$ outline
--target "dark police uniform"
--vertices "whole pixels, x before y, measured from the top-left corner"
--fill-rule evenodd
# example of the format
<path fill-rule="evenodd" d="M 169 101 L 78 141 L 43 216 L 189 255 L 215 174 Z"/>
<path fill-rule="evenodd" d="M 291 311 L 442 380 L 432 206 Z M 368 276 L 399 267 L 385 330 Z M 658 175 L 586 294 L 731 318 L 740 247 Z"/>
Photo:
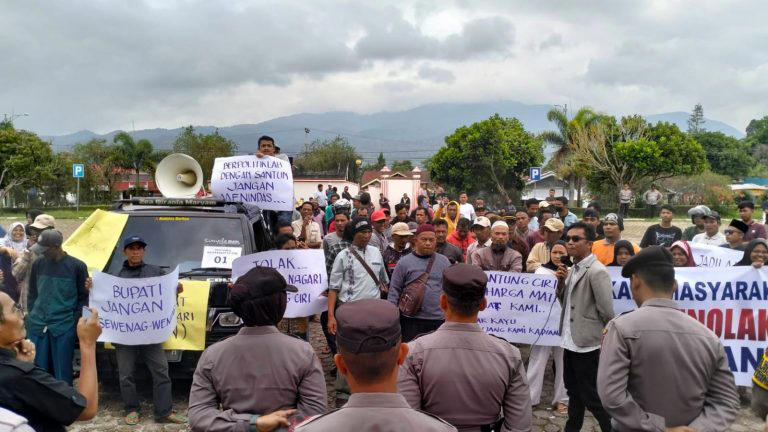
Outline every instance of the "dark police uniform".
<path fill-rule="evenodd" d="M 454 427 L 434 415 L 412 409 L 401 394 L 380 392 L 381 393 L 353 393 L 344 407 L 326 414 L 308 419 L 296 428 L 296 432 L 328 431 L 341 432 L 376 431 L 381 432 L 416 431 L 425 432 L 457 431 Z M 337 312 L 337 340 L 340 350 L 353 354 L 380 353 L 387 351 L 399 345 L 401 338 L 399 315 L 397 307 L 385 300 L 373 299 L 364 299 L 342 305 Z"/>
<path fill-rule="evenodd" d="M 80 415 L 87 405 L 85 397 L 78 392 L 74 388 L 63 381 L 58 380 L 34 364 L 17 360 L 15 352 L 0 347 L 0 406 L 28 419 L 30 425 L 38 432 L 54 432 L 66 430 L 64 426 L 73 423 Z"/>

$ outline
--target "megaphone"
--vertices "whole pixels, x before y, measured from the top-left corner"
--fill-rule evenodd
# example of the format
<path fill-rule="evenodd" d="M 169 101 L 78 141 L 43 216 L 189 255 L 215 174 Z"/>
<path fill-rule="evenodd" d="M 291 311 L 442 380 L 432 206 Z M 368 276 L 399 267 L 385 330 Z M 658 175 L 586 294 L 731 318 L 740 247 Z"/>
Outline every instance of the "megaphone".
<path fill-rule="evenodd" d="M 171 198 L 193 198 L 200 191 L 203 181 L 203 174 L 202 169 L 195 159 L 188 155 L 180 153 L 174 153 L 166 157 L 158 164 L 155 175 L 155 181 L 158 189 L 164 197 Z"/>

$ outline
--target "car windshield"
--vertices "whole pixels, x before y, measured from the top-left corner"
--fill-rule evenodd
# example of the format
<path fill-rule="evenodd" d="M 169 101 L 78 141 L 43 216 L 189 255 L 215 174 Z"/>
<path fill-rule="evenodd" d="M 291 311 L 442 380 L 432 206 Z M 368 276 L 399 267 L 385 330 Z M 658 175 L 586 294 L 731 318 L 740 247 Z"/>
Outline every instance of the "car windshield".
<path fill-rule="evenodd" d="M 117 275 L 124 261 L 123 250 L 123 240 L 130 236 L 141 236 L 147 244 L 144 262 L 172 270 L 178 264 L 180 273 L 201 267 L 222 268 L 231 268 L 232 257 L 242 255 L 245 246 L 242 222 L 239 218 L 227 217 L 163 216 L 149 216 L 131 214 L 127 222 L 106 269 L 107 273 Z"/>

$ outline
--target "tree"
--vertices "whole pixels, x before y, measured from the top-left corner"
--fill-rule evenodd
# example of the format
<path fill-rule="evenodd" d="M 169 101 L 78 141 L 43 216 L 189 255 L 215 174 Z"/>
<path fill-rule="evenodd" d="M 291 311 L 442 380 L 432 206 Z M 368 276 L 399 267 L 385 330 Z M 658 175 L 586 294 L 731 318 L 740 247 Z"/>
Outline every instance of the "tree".
<path fill-rule="evenodd" d="M 581 178 L 587 173 L 578 170 L 578 165 L 574 163 L 572 135 L 579 127 L 587 127 L 598 121 L 602 117 L 589 108 L 585 107 L 580 109 L 572 119 L 568 119 L 566 112 L 553 108 L 547 113 L 547 119 L 555 125 L 557 130 L 544 132 L 539 135 L 545 142 L 555 146 L 555 152 L 552 158 L 550 166 L 562 177 L 566 179 L 571 186 L 570 198 L 573 198 L 573 186 L 576 185 L 577 195 L 577 201 L 581 202 Z"/>
<path fill-rule="evenodd" d="M 380 152 L 378 156 L 376 166 L 375 164 L 376 169 L 380 170 L 386 165 L 386 161 L 384 157 L 383 152 Z"/>
<path fill-rule="evenodd" d="M 121 149 L 116 145 L 108 145 L 104 139 L 93 139 L 87 142 L 75 144 L 72 151 L 74 162 L 85 164 L 86 174 L 81 187 L 92 191 L 92 199 L 95 201 L 101 201 L 104 199 L 110 199 L 114 184 L 118 179 L 120 175 L 119 170 L 121 166 Z"/>
<path fill-rule="evenodd" d="M 714 173 L 726 175 L 734 179 L 738 179 L 743 178 L 748 175 L 754 164 L 754 160 L 750 154 L 750 150 L 747 143 L 726 135 L 720 132 L 701 132 L 696 135 L 696 139 L 705 151 L 711 169 Z"/>
<path fill-rule="evenodd" d="M 226 157 L 234 155 L 237 148 L 236 143 L 220 135 L 217 128 L 212 135 L 195 134 L 193 125 L 184 128 L 173 144 L 173 151 L 179 153 L 183 153 L 188 155 L 195 159 L 200 165 L 203 172 L 204 180 L 203 184 L 207 184 L 210 179 L 215 159 L 219 157 Z"/>
<path fill-rule="evenodd" d="M 616 192 L 623 184 L 643 188 L 657 180 L 675 176 L 700 174 L 706 167 L 706 153 L 697 141 L 683 132 L 674 124 L 660 122 L 650 127 L 641 116 L 623 117 L 619 123 L 613 117 L 605 117 L 599 122 L 588 127 L 577 128 L 573 136 L 575 162 L 584 169 L 590 169 L 587 178 L 590 189 L 613 196 L 617 196 Z"/>
<path fill-rule="evenodd" d="M 694 135 L 704 132 L 706 130 L 703 125 L 705 124 L 704 114 L 702 105 L 698 102 L 694 107 L 693 111 L 690 116 L 687 122 L 688 126 L 688 133 Z"/>
<path fill-rule="evenodd" d="M 414 168 L 411 160 L 402 160 L 400 161 L 394 161 L 392 164 L 391 170 L 394 172 L 398 171 L 401 172 L 412 171 Z"/>
<path fill-rule="evenodd" d="M 357 161 L 363 158 L 348 141 L 346 137 L 338 136 L 331 140 L 315 140 L 303 152 L 299 154 L 294 163 L 298 171 L 304 173 L 321 173 L 327 175 L 342 175 L 352 179 L 357 179 L 359 175 Z"/>
<path fill-rule="evenodd" d="M 510 192 L 522 190 L 524 183 L 523 176 L 527 174 L 529 167 L 539 165 L 543 160 L 542 142 L 524 129 L 520 121 L 514 118 L 502 118 L 498 113 L 488 119 L 459 128 L 451 135 L 445 138 L 445 145 L 432 157 L 427 168 L 433 181 L 472 193 L 485 190 L 496 190 L 507 202 L 511 202 Z"/>
<path fill-rule="evenodd" d="M 135 184 L 136 191 L 139 189 L 140 179 L 140 171 L 145 170 L 149 171 L 152 167 L 153 161 L 153 154 L 154 150 L 150 140 L 142 139 L 135 141 L 128 133 L 121 131 L 114 137 L 113 142 L 120 145 L 119 146 L 121 156 L 120 160 L 120 164 L 123 168 L 135 170 L 136 179 Z"/>
<path fill-rule="evenodd" d="M 16 130 L 10 121 L 2 121 L 0 125 L 0 202 L 2 202 L 6 195 L 16 187 L 40 187 L 44 182 L 53 178 L 50 168 L 53 160 L 53 154 L 50 144 L 41 140 L 36 134 L 22 130 Z"/>

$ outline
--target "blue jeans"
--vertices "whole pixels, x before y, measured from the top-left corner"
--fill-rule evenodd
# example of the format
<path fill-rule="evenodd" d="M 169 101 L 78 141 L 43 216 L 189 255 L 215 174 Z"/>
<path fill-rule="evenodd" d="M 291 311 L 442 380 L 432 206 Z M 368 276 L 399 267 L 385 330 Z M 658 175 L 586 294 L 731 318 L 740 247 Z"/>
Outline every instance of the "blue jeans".
<path fill-rule="evenodd" d="M 29 338 L 35 345 L 36 351 L 35 364 L 50 373 L 57 379 L 73 385 L 73 362 L 75 333 L 76 331 L 74 325 L 71 329 L 58 336 L 53 336 L 50 331 L 38 335 L 30 334 Z"/>

